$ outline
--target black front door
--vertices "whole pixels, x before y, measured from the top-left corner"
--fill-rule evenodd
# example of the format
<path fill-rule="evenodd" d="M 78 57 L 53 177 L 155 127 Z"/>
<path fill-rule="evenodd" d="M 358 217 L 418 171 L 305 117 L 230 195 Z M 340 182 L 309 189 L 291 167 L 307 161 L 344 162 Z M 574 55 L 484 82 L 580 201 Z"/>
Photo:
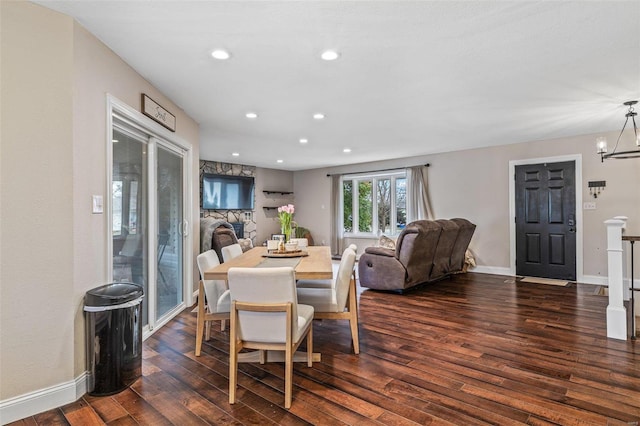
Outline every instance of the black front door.
<path fill-rule="evenodd" d="M 576 226 L 575 183 L 575 161 L 515 166 L 516 226 L 516 274 L 520 275 L 569 280 L 576 280 Z"/>

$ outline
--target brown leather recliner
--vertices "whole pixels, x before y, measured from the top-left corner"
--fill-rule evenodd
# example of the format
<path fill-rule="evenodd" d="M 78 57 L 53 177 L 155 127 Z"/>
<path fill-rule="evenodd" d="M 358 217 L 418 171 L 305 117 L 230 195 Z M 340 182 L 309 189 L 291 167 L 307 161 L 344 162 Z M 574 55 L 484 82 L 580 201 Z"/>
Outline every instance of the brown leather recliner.
<path fill-rule="evenodd" d="M 233 229 L 221 226 L 219 226 L 213 231 L 212 240 L 212 248 L 218 256 L 220 263 L 224 263 L 222 252 L 222 248 L 230 245 L 238 243 L 238 239 Z"/>
<path fill-rule="evenodd" d="M 395 250 L 381 247 L 367 247 L 358 262 L 360 286 L 379 290 L 402 291 L 418 285 L 443 279 L 451 274 L 461 272 L 464 262 L 464 256 L 476 226 L 466 219 L 453 219 L 449 220 L 420 220 L 408 224 L 397 239 Z"/>

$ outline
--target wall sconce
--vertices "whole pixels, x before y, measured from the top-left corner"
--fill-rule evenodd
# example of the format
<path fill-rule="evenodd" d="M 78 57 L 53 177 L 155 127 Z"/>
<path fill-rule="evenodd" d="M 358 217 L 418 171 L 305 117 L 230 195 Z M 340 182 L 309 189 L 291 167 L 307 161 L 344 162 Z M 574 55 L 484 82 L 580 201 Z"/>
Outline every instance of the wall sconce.
<path fill-rule="evenodd" d="M 597 198 L 600 193 L 606 186 L 606 181 L 589 181 L 588 184 L 589 189 L 590 193 L 593 197 L 593 198 Z"/>

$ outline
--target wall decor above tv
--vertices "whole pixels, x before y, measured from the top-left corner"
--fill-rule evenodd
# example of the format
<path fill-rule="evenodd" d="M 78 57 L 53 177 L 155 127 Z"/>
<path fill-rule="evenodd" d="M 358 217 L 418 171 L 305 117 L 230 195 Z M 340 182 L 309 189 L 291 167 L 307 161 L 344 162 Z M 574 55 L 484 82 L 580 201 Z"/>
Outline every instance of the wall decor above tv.
<path fill-rule="evenodd" d="M 253 210 L 254 206 L 254 194 L 255 184 L 254 177 L 211 174 L 204 173 L 202 183 L 202 208 L 210 210 Z"/>

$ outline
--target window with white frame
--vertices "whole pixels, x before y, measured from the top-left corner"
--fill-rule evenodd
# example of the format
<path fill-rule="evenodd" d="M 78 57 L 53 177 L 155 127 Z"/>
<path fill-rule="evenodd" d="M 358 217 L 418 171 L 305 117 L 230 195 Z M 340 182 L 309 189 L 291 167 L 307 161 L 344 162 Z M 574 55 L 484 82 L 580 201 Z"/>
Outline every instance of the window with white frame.
<path fill-rule="evenodd" d="M 343 232 L 345 236 L 359 236 L 363 237 L 372 236 L 376 237 L 382 234 L 389 235 L 399 234 L 406 225 L 406 172 L 402 169 L 394 172 L 354 175 L 345 175 L 342 179 L 342 218 Z"/>

